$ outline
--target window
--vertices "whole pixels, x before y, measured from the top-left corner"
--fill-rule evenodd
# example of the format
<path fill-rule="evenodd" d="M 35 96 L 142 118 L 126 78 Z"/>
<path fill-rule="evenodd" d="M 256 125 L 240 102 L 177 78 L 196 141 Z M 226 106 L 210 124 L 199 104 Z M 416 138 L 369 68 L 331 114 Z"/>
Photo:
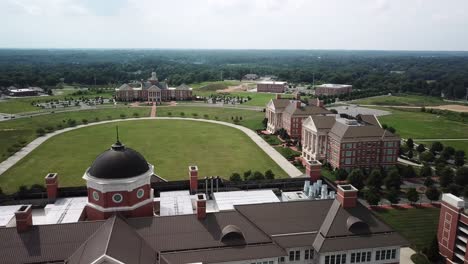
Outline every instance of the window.
<path fill-rule="evenodd" d="M 353 263 L 359 263 L 370 262 L 371 258 L 371 252 L 369 251 L 367 252 L 363 252 L 351 253 L 351 257 L 350 262 Z"/>
<path fill-rule="evenodd" d="M 396 257 L 396 249 L 391 249 L 393 250 L 384 250 L 376 251 L 376 260 L 386 260 L 395 259 Z"/>
<path fill-rule="evenodd" d="M 145 192 L 144 189 L 140 188 L 137 192 L 137 198 L 139 198 L 139 199 L 143 197 Z"/>
<path fill-rule="evenodd" d="M 268 264 L 274 264 L 274 261 L 268 261 Z"/>
<path fill-rule="evenodd" d="M 353 144 L 351 143 L 346 143 L 345 146 L 346 149 L 352 148 Z"/>
<path fill-rule="evenodd" d="M 300 259 L 300 251 L 298 250 L 296 251 L 289 251 L 289 261 L 299 261 Z"/>
<path fill-rule="evenodd" d="M 376 258 L 374 259 L 379 260 L 380 260 L 380 251 L 376 251 Z"/>
<path fill-rule="evenodd" d="M 283 262 L 281 263 L 285 262 L 285 257 L 280 257 L 279 260 L 279 262 Z"/>
<path fill-rule="evenodd" d="M 341 262 L 342 264 L 346 264 L 346 254 L 342 254 L 341 257 Z"/>
<path fill-rule="evenodd" d="M 300 251 L 296 251 L 295 254 L 295 260 L 298 261 L 300 260 Z"/>
<path fill-rule="evenodd" d="M 392 149 L 387 149 L 386 152 L 387 155 L 393 155 L 394 154 L 394 150 Z"/>
<path fill-rule="evenodd" d="M 394 259 L 396 258 L 396 249 L 392 249 L 394 250 L 391 250 L 391 258 Z"/>
<path fill-rule="evenodd" d="M 100 199 L 99 193 L 97 191 L 93 191 L 92 195 L 94 200 L 97 201 Z"/>
<path fill-rule="evenodd" d="M 366 261 L 369 262 L 371 261 L 371 253 L 369 250 L 367 253 L 367 257 Z"/>
<path fill-rule="evenodd" d="M 346 158 L 345 160 L 345 164 L 349 165 L 350 163 L 351 165 L 351 158 Z"/>
<path fill-rule="evenodd" d="M 330 264 L 330 256 L 326 256 L 325 259 L 325 264 Z"/>
<path fill-rule="evenodd" d="M 113 202 L 118 203 L 122 202 L 123 198 L 123 196 L 121 194 L 117 193 L 118 194 L 114 194 L 112 197 Z"/>
<path fill-rule="evenodd" d="M 353 151 L 346 151 L 346 157 L 348 157 L 353 156 Z"/>
<path fill-rule="evenodd" d="M 346 254 L 339 254 L 335 255 L 325 256 L 325 264 L 346 264 Z"/>

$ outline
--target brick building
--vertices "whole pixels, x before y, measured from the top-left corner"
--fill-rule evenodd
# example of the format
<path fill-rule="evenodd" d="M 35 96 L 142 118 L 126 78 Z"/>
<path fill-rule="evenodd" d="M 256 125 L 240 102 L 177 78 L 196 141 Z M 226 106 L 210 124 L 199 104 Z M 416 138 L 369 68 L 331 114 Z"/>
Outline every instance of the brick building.
<path fill-rule="evenodd" d="M 381 166 L 386 167 L 396 165 L 400 143 L 400 138 L 381 127 L 376 117 L 372 115 L 360 115 L 356 118 L 345 116 L 312 116 L 303 122 L 302 143 L 302 156 L 305 161 L 316 160 L 328 162 L 334 169 L 342 168 L 348 170 L 355 168 L 372 168 Z"/>
<path fill-rule="evenodd" d="M 279 93 L 284 93 L 286 90 L 287 86 L 287 82 L 273 81 L 262 81 L 257 83 L 257 92 Z"/>
<path fill-rule="evenodd" d="M 272 133 L 276 133 L 281 128 L 285 129 L 290 137 L 294 139 L 300 139 L 302 131 L 302 121 L 312 115 L 330 115 L 333 113 L 322 107 L 314 105 L 306 105 L 297 100 L 287 99 L 281 99 L 279 94 L 276 99 L 272 99 L 267 105 L 265 112 L 268 120 L 267 126 L 267 130 Z"/>
<path fill-rule="evenodd" d="M 42 217 L 29 205 L 13 205 L 15 214 L 7 218 L 11 206 L 0 206 L 0 224 L 7 223 L 0 230 L 0 258 L 2 263 L 14 264 L 25 263 L 53 263 L 82 264 L 97 263 L 120 264 L 124 263 L 149 264 L 219 263 L 293 264 L 399 263 L 401 247 L 408 244 L 401 236 L 381 221 L 357 200 L 357 189 L 350 185 L 338 185 L 336 198 L 311 199 L 283 202 L 275 197 L 276 202 L 250 203 L 241 203 L 223 211 L 219 210 L 221 203 L 217 204 L 218 192 L 207 195 L 198 189 L 198 167 L 189 165 L 190 192 L 185 196 L 170 196 L 169 202 L 179 214 L 161 216 L 163 205 L 162 195 L 156 199 L 148 180 L 154 172 L 154 167 L 146 161 L 142 155 L 117 141 L 111 148 L 98 156 L 83 177 L 87 182 L 88 196 L 84 207 L 76 208 L 76 221 L 70 221 L 68 205 L 57 197 L 58 183 L 57 173 L 48 175 L 46 179 L 49 202 L 57 200 L 52 208 L 49 203 L 44 209 L 47 220 L 56 216 L 56 222 L 41 224 L 36 221 Z"/>
<path fill-rule="evenodd" d="M 179 101 L 192 99 L 192 89 L 184 84 L 177 87 L 168 87 L 167 82 L 160 82 L 157 77 L 155 72 L 153 72 L 151 77 L 146 81 L 142 81 L 137 84 L 124 84 L 117 89 L 116 90 L 116 99 L 120 101 L 143 101 L 160 103 L 162 102 L 174 100 Z"/>
<path fill-rule="evenodd" d="M 315 95 L 318 96 L 328 96 L 333 95 L 348 94 L 352 92 L 352 85 L 338 84 L 324 84 L 316 86 L 315 87 Z"/>
<path fill-rule="evenodd" d="M 439 252 L 444 258 L 446 263 L 468 263 L 468 209 L 466 209 L 465 202 L 464 200 L 451 194 L 443 194 L 442 198 L 438 230 L 437 234 L 438 240 Z"/>

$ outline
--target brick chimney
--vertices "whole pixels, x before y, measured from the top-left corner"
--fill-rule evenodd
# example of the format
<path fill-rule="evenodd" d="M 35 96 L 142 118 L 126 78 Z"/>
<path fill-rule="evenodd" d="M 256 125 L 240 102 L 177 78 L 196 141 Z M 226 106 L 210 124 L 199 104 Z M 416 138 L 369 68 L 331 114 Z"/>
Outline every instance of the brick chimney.
<path fill-rule="evenodd" d="M 45 177 L 45 181 L 47 192 L 48 200 L 51 201 L 55 201 L 57 197 L 58 191 L 58 174 L 56 173 L 48 173 Z"/>
<path fill-rule="evenodd" d="M 202 220 L 206 218 L 206 198 L 204 194 L 198 194 L 197 197 L 197 218 L 200 220 Z"/>
<path fill-rule="evenodd" d="M 281 94 L 276 94 L 276 99 L 281 99 Z"/>
<path fill-rule="evenodd" d="M 302 104 L 302 102 L 300 101 L 296 101 L 296 108 L 300 108 Z"/>
<path fill-rule="evenodd" d="M 322 163 L 316 160 L 304 160 L 304 162 L 303 162 L 306 168 L 306 174 L 310 179 L 311 182 L 315 182 L 320 179 L 321 175 L 321 171 Z"/>
<path fill-rule="evenodd" d="M 32 206 L 30 205 L 23 205 L 15 212 L 16 224 L 17 232 L 24 232 L 28 231 L 33 224 L 32 219 Z"/>
<path fill-rule="evenodd" d="M 345 184 L 347 185 L 338 185 L 337 192 L 337 199 L 341 204 L 343 208 L 351 208 L 356 206 L 357 202 L 357 195 L 358 191 L 355 187 L 350 184 Z"/>
<path fill-rule="evenodd" d="M 198 189 L 198 168 L 196 165 L 193 165 L 189 166 L 189 172 L 190 190 L 191 194 L 193 194 L 197 193 Z"/>

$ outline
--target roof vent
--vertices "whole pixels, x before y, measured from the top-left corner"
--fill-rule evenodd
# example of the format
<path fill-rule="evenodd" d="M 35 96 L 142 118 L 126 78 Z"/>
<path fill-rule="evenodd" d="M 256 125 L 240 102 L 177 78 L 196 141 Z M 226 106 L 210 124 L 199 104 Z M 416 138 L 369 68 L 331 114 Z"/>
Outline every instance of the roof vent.
<path fill-rule="evenodd" d="M 234 225 L 227 225 L 222 229 L 222 233 L 221 242 L 225 243 L 236 242 L 241 242 L 245 243 L 245 239 L 244 235 L 240 229 L 240 228 Z"/>
<path fill-rule="evenodd" d="M 346 223 L 348 231 L 355 233 L 357 232 L 361 233 L 365 231 L 368 231 L 369 227 L 367 223 L 358 218 L 354 216 L 349 216 L 347 219 Z"/>

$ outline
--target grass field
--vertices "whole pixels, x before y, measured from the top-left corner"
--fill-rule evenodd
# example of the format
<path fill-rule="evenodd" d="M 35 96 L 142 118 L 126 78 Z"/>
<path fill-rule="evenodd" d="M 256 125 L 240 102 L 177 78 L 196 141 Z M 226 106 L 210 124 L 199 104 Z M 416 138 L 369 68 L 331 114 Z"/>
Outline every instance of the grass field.
<path fill-rule="evenodd" d="M 33 102 L 44 102 L 52 100 L 61 100 L 65 97 L 72 98 L 78 98 L 82 97 L 89 98 L 93 98 L 97 96 L 102 96 L 107 98 L 111 97 L 111 93 L 109 92 L 98 94 L 94 94 L 78 96 L 71 96 L 68 91 L 64 95 L 49 96 L 39 96 L 23 98 L 17 98 L 0 101 L 0 113 L 7 113 L 12 114 L 24 112 L 38 111 L 42 109 L 31 104 Z"/>
<path fill-rule="evenodd" d="M 59 125 L 67 127 L 66 120 L 71 119 L 76 120 L 77 124 L 81 124 L 83 119 L 87 119 L 89 122 L 94 121 L 97 117 L 99 120 L 118 119 L 122 113 L 128 117 L 133 117 L 133 113 L 137 113 L 141 116 L 149 116 L 150 108 L 136 108 L 121 107 L 117 108 L 101 109 L 92 110 L 69 112 L 49 114 L 31 117 L 32 118 L 19 118 L 14 120 L 4 121 L 0 122 L 0 162 L 9 157 L 7 150 L 20 141 L 29 142 L 36 138 L 36 130 L 39 128 L 54 127 L 55 129 Z"/>
<path fill-rule="evenodd" d="M 128 146 L 142 153 L 151 164 L 155 165 L 155 170 L 157 174 L 169 180 L 186 179 L 188 166 L 192 164 L 198 165 L 201 176 L 215 176 L 228 177 L 234 172 L 242 173 L 248 170 L 264 172 L 270 168 L 277 177 L 283 177 L 287 174 L 253 142 L 241 131 L 230 127 L 214 124 L 193 121 L 173 120 L 140 120 L 106 124 L 88 127 L 64 133 L 54 137 L 44 143 L 6 172 L 0 176 L 0 185 L 5 193 L 17 192 L 18 187 L 22 185 L 43 184 L 43 177 L 50 172 L 58 172 L 60 176 L 60 186 L 67 186 L 83 185 L 84 181 L 81 178 L 86 169 L 98 155 L 109 147 L 115 140 L 115 125 L 119 125 L 120 138 Z"/>
<path fill-rule="evenodd" d="M 402 106 L 432 106 L 448 104 L 441 99 L 442 98 L 429 96 L 411 95 L 385 96 L 379 96 L 361 99 L 351 102 L 356 104 L 373 105 L 381 105 Z"/>
<path fill-rule="evenodd" d="M 394 109 L 385 108 L 385 110 L 391 111 L 392 115 L 383 116 L 379 117 L 380 122 L 396 128 L 398 134 L 405 138 L 412 137 L 410 138 L 428 139 L 435 138 L 433 139 L 444 138 L 468 138 L 468 124 L 460 122 L 448 120 L 442 116 L 416 111 L 405 111 Z"/>
<path fill-rule="evenodd" d="M 392 209 L 375 212 L 380 218 L 406 238 L 411 244 L 414 249 L 421 250 L 425 247 L 428 247 L 436 234 L 437 230 L 440 209 L 436 208 L 428 208 L 424 209 Z"/>
<path fill-rule="evenodd" d="M 184 111 L 185 117 L 194 117 L 193 114 L 196 113 L 198 118 L 205 118 L 204 115 L 209 115 L 206 119 L 210 119 L 233 123 L 232 117 L 242 117 L 242 120 L 238 123 L 253 130 L 261 129 L 263 128 L 262 121 L 264 118 L 264 113 L 260 111 L 247 110 L 227 108 L 211 107 L 203 107 L 181 106 L 174 107 L 157 107 L 157 116 L 166 116 L 181 117 L 180 113 Z M 170 111 L 171 115 L 168 115 Z M 214 118 L 217 117 L 218 119 Z"/>
<path fill-rule="evenodd" d="M 194 90 L 211 91 L 215 91 L 219 89 L 224 89 L 228 87 L 229 86 L 235 86 L 240 84 L 241 83 L 240 81 L 232 80 L 226 80 L 224 81 L 205 82 L 190 84 L 189 86 L 193 88 Z"/>

